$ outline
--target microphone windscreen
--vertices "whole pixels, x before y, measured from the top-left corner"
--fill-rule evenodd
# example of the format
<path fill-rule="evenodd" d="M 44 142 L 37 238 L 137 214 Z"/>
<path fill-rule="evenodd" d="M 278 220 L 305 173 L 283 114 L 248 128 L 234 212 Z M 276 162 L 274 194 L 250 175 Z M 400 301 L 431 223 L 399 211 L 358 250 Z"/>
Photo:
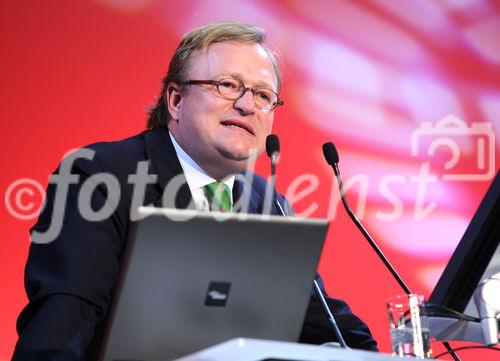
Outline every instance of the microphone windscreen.
<path fill-rule="evenodd" d="M 278 136 L 274 134 L 271 134 L 267 136 L 266 141 L 266 151 L 268 156 L 271 157 L 275 152 L 279 153 L 280 151 L 280 147 L 279 140 Z"/>
<path fill-rule="evenodd" d="M 326 161 L 329 165 L 333 165 L 339 162 L 339 156 L 337 151 L 333 143 L 332 142 L 328 142 L 322 145 L 322 147 L 324 156 Z"/>

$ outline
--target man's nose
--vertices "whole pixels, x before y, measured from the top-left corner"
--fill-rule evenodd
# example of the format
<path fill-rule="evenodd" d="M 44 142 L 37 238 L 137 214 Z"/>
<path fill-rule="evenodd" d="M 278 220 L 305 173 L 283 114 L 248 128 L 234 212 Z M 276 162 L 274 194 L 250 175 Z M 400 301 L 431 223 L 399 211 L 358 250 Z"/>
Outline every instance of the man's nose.
<path fill-rule="evenodd" d="M 238 110 L 240 113 L 245 114 L 250 114 L 254 113 L 255 109 L 255 105 L 253 93 L 250 89 L 247 89 L 241 97 L 236 100 L 234 104 L 234 108 Z"/>

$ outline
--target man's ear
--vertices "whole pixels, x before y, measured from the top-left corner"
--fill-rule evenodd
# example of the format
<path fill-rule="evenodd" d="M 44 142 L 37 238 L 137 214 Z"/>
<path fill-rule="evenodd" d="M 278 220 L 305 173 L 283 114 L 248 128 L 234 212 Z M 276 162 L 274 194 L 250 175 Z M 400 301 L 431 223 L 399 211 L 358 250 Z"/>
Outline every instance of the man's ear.
<path fill-rule="evenodd" d="M 170 114 L 173 120 L 177 120 L 179 111 L 181 106 L 182 95 L 181 90 L 179 85 L 175 83 L 170 83 L 167 88 L 167 90 L 164 96 L 167 107 Z"/>

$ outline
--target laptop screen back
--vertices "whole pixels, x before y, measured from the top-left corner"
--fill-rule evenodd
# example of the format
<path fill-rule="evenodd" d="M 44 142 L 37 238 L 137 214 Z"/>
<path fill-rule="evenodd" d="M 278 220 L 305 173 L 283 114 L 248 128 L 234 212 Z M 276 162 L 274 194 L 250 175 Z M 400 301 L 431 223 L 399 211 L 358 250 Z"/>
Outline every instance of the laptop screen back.
<path fill-rule="evenodd" d="M 328 227 L 326 220 L 240 214 L 224 214 L 146 208 L 141 211 L 148 216 L 135 224 L 128 241 L 101 356 L 101 360 L 166 360 L 176 358 L 235 337 L 245 337 L 289 341 L 298 340 L 312 289 L 312 284 Z"/>

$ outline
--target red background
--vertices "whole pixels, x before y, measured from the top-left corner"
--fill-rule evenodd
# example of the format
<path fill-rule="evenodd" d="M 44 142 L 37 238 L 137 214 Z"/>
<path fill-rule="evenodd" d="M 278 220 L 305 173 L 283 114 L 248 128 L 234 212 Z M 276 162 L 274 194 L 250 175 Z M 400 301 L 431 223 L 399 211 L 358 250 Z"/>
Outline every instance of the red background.
<path fill-rule="evenodd" d="M 432 159 L 422 153 L 412 157 L 410 150 L 412 132 L 424 122 L 434 123 L 451 114 L 471 126 L 474 121 L 490 125 L 497 140 L 489 157 L 499 159 L 500 99 L 500 2 L 464 0 L 354 1 L 156 1 L 150 0 L 34 1 L 2 1 L 0 10 L 1 48 L 0 72 L 1 166 L 0 191 L 6 195 L 10 185 L 19 178 L 32 178 L 46 187 L 48 177 L 68 150 L 101 140 L 120 139 L 144 130 L 146 119 L 145 110 L 155 99 L 170 58 L 182 34 L 196 26 L 223 19 L 237 19 L 266 28 L 270 47 L 279 48 L 284 69 L 283 92 L 285 106 L 277 110 L 274 131 L 281 137 L 282 153 L 278 173 L 278 189 L 284 194 L 305 175 L 318 181 L 318 187 L 294 203 L 297 213 L 317 217 L 329 217 L 333 220 L 319 269 L 331 294 L 345 299 L 370 326 L 383 351 L 390 351 L 385 299 L 402 292 L 342 210 L 332 206 L 331 198 L 339 194 L 321 154 L 321 143 L 333 139 L 340 152 L 344 182 L 363 179 L 348 191 L 350 202 L 360 217 L 413 291 L 429 295 L 491 181 L 491 177 L 477 181 L 453 181 L 442 179 L 449 171 L 442 166 L 451 154 L 442 148 Z M 35 219 L 17 219 L 2 201 L 0 223 L 3 235 L 0 245 L 0 360 L 9 360 L 16 340 L 15 321 L 26 300 L 23 288 L 23 271 L 29 245 L 28 230 Z M 435 203 L 435 209 L 420 221 L 413 218 L 417 187 L 411 176 L 419 175 L 421 164 L 429 160 L 437 181 L 427 185 L 424 206 Z M 475 135 L 462 135 L 456 140 L 464 159 L 451 171 L 474 172 Z M 392 213 L 395 205 L 383 190 L 383 183 L 390 180 L 389 189 L 399 200 L 403 210 L 391 220 L 380 220 L 381 213 Z M 494 351 L 462 351 L 463 360 L 493 359 Z M 22 205 L 39 204 L 41 197 L 22 195 Z M 268 175 L 267 160 L 261 159 L 256 168 L 261 174 Z M 311 185 L 304 180 L 295 193 Z"/>

